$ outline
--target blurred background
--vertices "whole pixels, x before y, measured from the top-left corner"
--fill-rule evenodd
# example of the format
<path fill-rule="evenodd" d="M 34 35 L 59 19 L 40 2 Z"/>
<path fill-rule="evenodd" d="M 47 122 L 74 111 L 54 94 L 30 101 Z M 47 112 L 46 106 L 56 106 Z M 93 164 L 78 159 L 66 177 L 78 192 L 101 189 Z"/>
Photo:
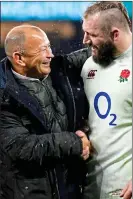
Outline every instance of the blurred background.
<path fill-rule="evenodd" d="M 74 2 L 76 1 L 70 2 L 50 2 L 26 2 L 28 1 L 22 2 L 21 1 L 15 2 L 8 1 L 4 2 L 1 2 L 1 32 L 0 55 L 1 60 L 5 55 L 3 45 L 5 37 L 9 31 L 11 29 L 15 26 L 26 23 L 38 26 L 46 32 L 51 43 L 53 52 L 55 54 L 63 54 L 71 52 L 79 49 L 83 47 L 82 40 L 83 36 L 82 25 L 82 15 L 87 7 L 95 2 Z M 123 2 L 129 14 L 131 21 L 132 19 L 132 1 Z"/>

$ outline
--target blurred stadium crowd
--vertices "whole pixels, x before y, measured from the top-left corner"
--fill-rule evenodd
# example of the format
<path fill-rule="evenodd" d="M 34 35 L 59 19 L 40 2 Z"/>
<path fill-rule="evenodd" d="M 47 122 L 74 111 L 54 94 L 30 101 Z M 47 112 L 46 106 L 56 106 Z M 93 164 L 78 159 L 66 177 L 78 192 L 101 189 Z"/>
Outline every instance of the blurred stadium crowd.
<path fill-rule="evenodd" d="M 63 54 L 68 53 L 83 47 L 82 40 L 83 36 L 82 25 L 82 15 L 86 7 L 94 2 L 86 2 L 1 2 L 1 36 L 0 57 L 1 60 L 5 55 L 3 45 L 5 37 L 8 31 L 15 26 L 25 23 L 32 24 L 37 26 L 44 30 L 47 34 L 51 42 L 52 48 L 54 54 Z M 132 1 L 123 2 L 126 7 L 129 14 L 131 21 L 132 19 Z"/>

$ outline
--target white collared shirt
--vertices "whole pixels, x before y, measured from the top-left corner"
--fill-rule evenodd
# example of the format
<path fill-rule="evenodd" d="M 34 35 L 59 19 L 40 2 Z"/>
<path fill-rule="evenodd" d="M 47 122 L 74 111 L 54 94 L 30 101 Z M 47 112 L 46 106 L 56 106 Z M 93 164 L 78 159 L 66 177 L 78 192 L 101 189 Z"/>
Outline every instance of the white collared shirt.
<path fill-rule="evenodd" d="M 41 81 L 37 78 L 33 78 L 22 75 L 16 72 L 11 68 L 12 71 L 15 76 L 19 79 L 24 79 L 32 81 Z M 49 76 L 47 75 L 43 78 L 45 79 Z"/>

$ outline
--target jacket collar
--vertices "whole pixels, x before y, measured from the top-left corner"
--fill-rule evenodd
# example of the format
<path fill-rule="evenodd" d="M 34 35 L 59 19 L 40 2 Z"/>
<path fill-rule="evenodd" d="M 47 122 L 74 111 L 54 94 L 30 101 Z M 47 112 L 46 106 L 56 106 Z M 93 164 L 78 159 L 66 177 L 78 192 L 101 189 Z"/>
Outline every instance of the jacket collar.
<path fill-rule="evenodd" d="M 40 121 L 44 127 L 46 127 L 45 124 L 43 117 L 43 114 L 42 109 L 40 105 L 36 99 L 28 93 L 27 89 L 18 84 L 17 80 L 15 79 L 13 74 L 11 70 L 11 64 L 9 60 L 7 59 L 6 58 L 4 62 L 4 66 L 6 69 L 6 80 L 7 78 L 6 87 L 6 91 L 15 99 L 21 104 L 25 107 Z"/>
<path fill-rule="evenodd" d="M 0 61 L 0 89 L 4 89 L 6 86 L 6 71 L 5 73 L 6 69 L 4 63 L 6 59 L 5 57 L 4 59 Z"/>

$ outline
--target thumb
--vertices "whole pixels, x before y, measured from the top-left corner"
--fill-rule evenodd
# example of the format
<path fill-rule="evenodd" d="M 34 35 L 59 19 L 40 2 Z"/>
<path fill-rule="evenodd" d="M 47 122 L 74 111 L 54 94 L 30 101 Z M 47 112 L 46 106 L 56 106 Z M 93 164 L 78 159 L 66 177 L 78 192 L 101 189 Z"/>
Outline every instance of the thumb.
<path fill-rule="evenodd" d="M 78 135 L 79 137 L 83 137 L 85 135 L 83 131 L 81 131 L 79 130 L 75 132 L 77 136 Z"/>

